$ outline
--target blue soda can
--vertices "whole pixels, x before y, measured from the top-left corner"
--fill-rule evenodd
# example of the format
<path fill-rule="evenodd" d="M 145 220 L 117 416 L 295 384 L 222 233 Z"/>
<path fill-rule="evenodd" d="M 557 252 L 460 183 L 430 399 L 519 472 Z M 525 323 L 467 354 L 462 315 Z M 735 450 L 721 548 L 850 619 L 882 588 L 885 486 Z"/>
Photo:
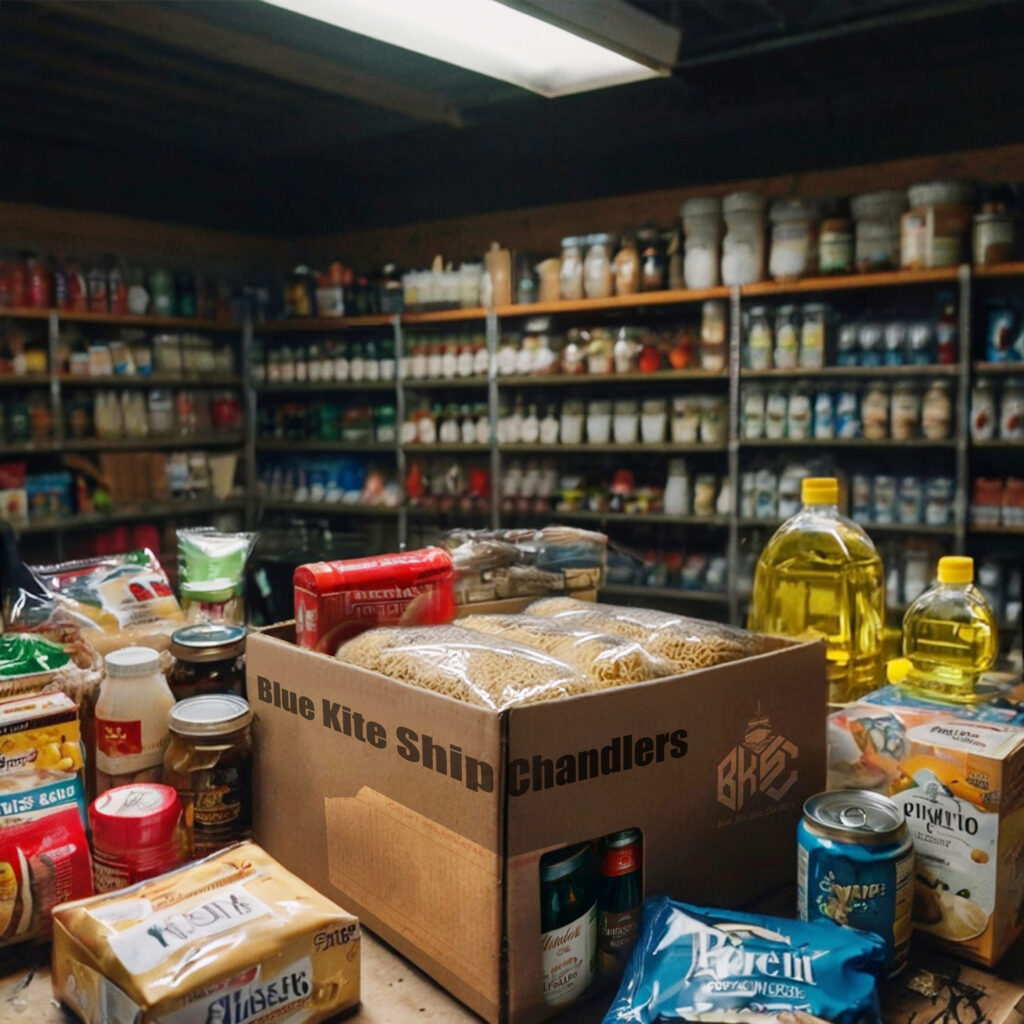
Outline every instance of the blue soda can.
<path fill-rule="evenodd" d="M 837 790 L 818 794 L 807 799 L 797 831 L 798 853 L 798 916 L 805 921 L 824 919 L 879 935 L 887 945 L 887 971 L 892 977 L 906 965 L 912 926 L 914 882 L 914 847 L 901 810 L 889 797 L 866 790 Z"/>

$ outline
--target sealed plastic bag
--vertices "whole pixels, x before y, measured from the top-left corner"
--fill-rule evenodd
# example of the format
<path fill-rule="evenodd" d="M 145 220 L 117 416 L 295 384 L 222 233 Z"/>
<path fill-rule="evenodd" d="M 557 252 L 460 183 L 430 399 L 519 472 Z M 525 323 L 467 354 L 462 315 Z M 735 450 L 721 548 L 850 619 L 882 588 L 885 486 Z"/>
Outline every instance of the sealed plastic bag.
<path fill-rule="evenodd" d="M 649 609 L 586 602 L 566 597 L 553 597 L 534 602 L 527 610 L 528 615 L 551 617 L 574 627 L 611 633 L 640 642 L 649 652 L 671 662 L 676 673 L 692 671 L 779 649 L 787 645 L 784 639 L 758 634 L 721 624 Z"/>
<path fill-rule="evenodd" d="M 186 619 L 190 623 L 210 621 L 241 625 L 246 621 L 243 595 L 245 566 L 257 537 L 255 533 L 226 533 L 206 527 L 181 529 L 177 530 L 181 596 Z"/>
<path fill-rule="evenodd" d="M 819 1024 L 881 1024 L 876 980 L 884 974 L 886 954 L 884 941 L 877 936 L 824 921 L 805 922 L 740 912 L 694 907 L 659 896 L 644 903 L 640 937 L 633 950 L 619 992 L 604 1019 L 604 1024 L 652 1024 L 656 1021 L 721 1022 L 735 1024 Z"/>
<path fill-rule="evenodd" d="M 27 584 L 8 588 L 5 596 L 8 628 L 17 631 L 53 631 L 69 626 L 88 632 L 93 646 L 103 652 L 134 643 L 147 643 L 151 646 L 150 636 L 164 636 L 168 646 L 170 634 L 184 622 L 184 616 L 157 557 L 146 548 L 122 554 L 85 559 L 46 566 L 21 566 L 28 576 Z"/>
<path fill-rule="evenodd" d="M 600 689 L 664 677 L 675 672 L 673 664 L 665 659 L 651 654 L 639 643 L 621 636 L 576 626 L 558 619 L 512 614 L 500 615 L 470 615 L 459 620 L 460 626 L 524 644 L 552 654 L 583 672 L 592 683 L 592 689 Z"/>
<path fill-rule="evenodd" d="M 510 705 L 552 699 L 582 693 L 592 688 L 586 676 L 565 662 L 543 652 L 509 640 L 498 640 L 474 631 L 453 625 L 428 627 L 383 627 L 370 630 L 342 645 L 335 656 L 340 660 L 463 701 L 499 710 Z"/>

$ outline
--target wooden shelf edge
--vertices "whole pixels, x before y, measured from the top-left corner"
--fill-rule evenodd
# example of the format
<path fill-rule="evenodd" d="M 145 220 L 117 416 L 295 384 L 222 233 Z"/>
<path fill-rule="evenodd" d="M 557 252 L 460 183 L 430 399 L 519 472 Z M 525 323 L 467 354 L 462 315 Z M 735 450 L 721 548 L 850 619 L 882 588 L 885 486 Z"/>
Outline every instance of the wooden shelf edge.
<path fill-rule="evenodd" d="M 741 380 L 765 380 L 778 379 L 847 377 L 856 378 L 920 376 L 924 377 L 957 375 L 960 368 L 957 364 L 910 365 L 869 367 L 863 366 L 831 366 L 819 368 L 790 369 L 740 369 Z M 1024 363 L 1021 368 L 1024 373 Z"/>

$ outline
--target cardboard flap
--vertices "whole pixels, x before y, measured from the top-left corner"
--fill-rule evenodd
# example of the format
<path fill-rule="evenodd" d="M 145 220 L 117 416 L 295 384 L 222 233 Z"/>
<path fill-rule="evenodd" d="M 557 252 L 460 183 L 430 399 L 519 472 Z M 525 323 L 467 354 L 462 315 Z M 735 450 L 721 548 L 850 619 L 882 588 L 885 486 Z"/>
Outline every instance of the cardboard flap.
<path fill-rule="evenodd" d="M 434 821 L 366 786 L 353 798 L 324 798 L 329 879 L 342 893 L 351 894 L 389 926 L 401 932 L 438 961 L 448 963 L 480 991 L 497 994 L 499 979 L 499 961 L 496 955 L 488 962 L 481 958 L 481 951 L 495 946 L 494 939 L 501 927 L 500 885 L 501 857 Z"/>

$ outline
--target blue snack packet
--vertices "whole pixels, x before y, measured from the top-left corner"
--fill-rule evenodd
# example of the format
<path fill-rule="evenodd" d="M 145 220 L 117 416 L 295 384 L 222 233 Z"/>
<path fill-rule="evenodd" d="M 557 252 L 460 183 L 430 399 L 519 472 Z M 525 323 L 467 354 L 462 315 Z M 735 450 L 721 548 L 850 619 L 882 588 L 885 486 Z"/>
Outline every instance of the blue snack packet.
<path fill-rule="evenodd" d="M 885 973 L 885 944 L 878 936 L 826 922 L 806 922 L 733 911 L 699 908 L 656 896 L 644 903 L 640 936 L 632 952 L 623 982 L 602 1024 L 653 1024 L 657 1021 L 674 1021 L 809 1024 L 825 1021 L 835 1024 L 881 1024 L 876 980 Z"/>

